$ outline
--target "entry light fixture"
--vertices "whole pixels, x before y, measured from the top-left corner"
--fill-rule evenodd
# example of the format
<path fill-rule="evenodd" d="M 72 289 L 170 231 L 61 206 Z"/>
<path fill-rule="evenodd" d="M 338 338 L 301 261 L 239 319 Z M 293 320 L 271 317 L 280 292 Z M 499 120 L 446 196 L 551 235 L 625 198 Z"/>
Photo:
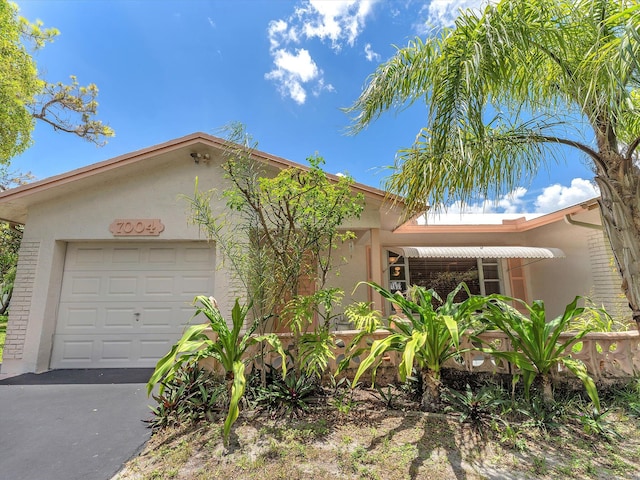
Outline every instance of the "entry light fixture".
<path fill-rule="evenodd" d="M 206 153 L 193 152 L 189 155 L 193 158 L 195 163 L 198 164 L 202 161 L 205 163 L 208 163 L 210 159 L 210 154 Z"/>

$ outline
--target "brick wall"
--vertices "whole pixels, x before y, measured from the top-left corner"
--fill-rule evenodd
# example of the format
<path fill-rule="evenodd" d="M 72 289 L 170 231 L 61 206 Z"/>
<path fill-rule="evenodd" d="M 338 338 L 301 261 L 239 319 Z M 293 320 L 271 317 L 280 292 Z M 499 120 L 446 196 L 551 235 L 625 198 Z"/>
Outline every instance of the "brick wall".
<path fill-rule="evenodd" d="M 40 242 L 36 241 L 23 241 L 20 248 L 17 272 L 14 285 L 14 289 L 11 303 L 4 350 L 3 355 L 4 359 L 18 360 L 22 358 L 28 320 L 30 311 L 32 294 L 36 268 L 39 252 Z"/>

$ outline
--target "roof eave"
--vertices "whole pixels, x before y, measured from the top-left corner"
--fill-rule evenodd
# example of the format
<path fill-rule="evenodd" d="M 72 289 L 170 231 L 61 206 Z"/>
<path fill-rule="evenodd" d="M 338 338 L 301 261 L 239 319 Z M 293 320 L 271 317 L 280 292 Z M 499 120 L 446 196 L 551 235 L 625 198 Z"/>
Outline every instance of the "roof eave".
<path fill-rule="evenodd" d="M 222 149 L 229 144 L 226 140 L 201 132 L 197 132 L 173 140 L 122 155 L 47 178 L 4 191 L 0 193 L 0 204 L 21 199 L 48 189 L 87 178 L 112 169 L 130 165 L 150 157 L 200 143 Z M 254 157 L 279 168 L 295 168 L 308 169 L 308 167 L 255 149 L 252 153 Z M 383 201 L 388 197 L 384 191 L 356 182 L 351 186 L 354 190 L 358 191 L 369 197 L 373 197 Z M 327 173 L 328 177 L 334 181 L 338 181 L 339 176 Z"/>

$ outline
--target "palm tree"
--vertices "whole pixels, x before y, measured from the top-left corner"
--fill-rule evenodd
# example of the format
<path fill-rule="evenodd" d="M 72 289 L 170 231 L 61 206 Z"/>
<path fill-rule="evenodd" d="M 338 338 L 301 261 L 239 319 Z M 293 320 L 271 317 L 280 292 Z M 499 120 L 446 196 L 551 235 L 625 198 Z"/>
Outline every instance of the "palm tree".
<path fill-rule="evenodd" d="M 564 146 L 577 150 L 591 159 L 601 196 L 599 201 L 603 220 L 623 281 L 623 288 L 640 329 L 640 176 L 638 148 L 640 144 L 640 6 L 636 0 L 503 0 L 478 13 L 469 10 L 458 16 L 454 28 L 442 30 L 436 37 L 411 42 L 373 72 L 361 95 L 347 111 L 354 115 L 352 129 L 356 134 L 387 110 L 408 105 L 423 97 L 427 107 L 427 122 L 412 146 L 399 152 L 394 172 L 387 181 L 388 191 L 406 198 L 409 216 L 423 208 L 427 202 L 436 207 L 458 199 L 465 202 L 478 197 L 490 198 L 510 191 L 545 165 L 547 158 L 558 159 Z"/>

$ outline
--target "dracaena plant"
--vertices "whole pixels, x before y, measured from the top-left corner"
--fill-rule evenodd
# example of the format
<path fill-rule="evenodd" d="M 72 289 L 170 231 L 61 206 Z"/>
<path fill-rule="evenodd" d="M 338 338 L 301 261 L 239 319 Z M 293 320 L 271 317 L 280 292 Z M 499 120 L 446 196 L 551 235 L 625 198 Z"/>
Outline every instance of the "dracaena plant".
<path fill-rule="evenodd" d="M 374 379 L 379 360 L 385 353 L 393 351 L 400 353 L 402 358 L 399 368 L 399 377 L 403 381 L 410 375 L 415 364 L 422 377 L 424 388 L 422 399 L 422 407 L 427 410 L 439 409 L 440 403 L 441 370 L 444 363 L 465 350 L 460 350 L 460 334 L 470 326 L 477 311 L 481 309 L 485 302 L 483 297 L 471 295 L 466 284 L 461 283 L 451 292 L 443 302 L 434 290 L 416 286 L 410 288 L 406 299 L 401 293 L 393 293 L 375 283 L 363 282 L 377 292 L 402 312 L 402 316 L 391 316 L 389 326 L 380 326 L 390 333 L 385 338 L 374 341 L 368 350 L 368 354 L 362 361 L 354 377 L 354 384 L 371 367 Z M 468 298 L 456 303 L 454 299 L 462 289 L 467 293 Z M 361 311 L 360 315 L 370 323 L 377 316 Z M 361 351 L 353 350 L 353 354 L 361 354 Z M 433 303 L 441 303 L 436 308 Z"/>
<path fill-rule="evenodd" d="M 564 366 L 567 370 L 581 380 L 596 409 L 600 410 L 599 396 L 594 381 L 588 374 L 585 365 L 571 357 L 571 346 L 589 332 L 590 328 L 584 328 L 575 332 L 570 338 L 564 340 L 559 337 L 571 325 L 575 318 L 583 314 L 586 309 L 577 305 L 581 297 L 577 297 L 567 305 L 563 314 L 547 322 L 544 301 L 536 300 L 530 305 L 523 301 L 500 295 L 492 295 L 485 316 L 489 323 L 506 334 L 511 343 L 511 351 L 498 351 L 480 337 L 474 339 L 487 345 L 482 350 L 498 358 L 503 358 L 513 364 L 520 370 L 524 383 L 525 398 L 529 398 L 530 388 L 536 377 L 540 377 L 544 404 L 549 405 L 553 403 L 553 372 L 557 372 L 560 366 Z M 526 307 L 528 316 L 523 314 L 510 305 L 515 301 Z"/>
<path fill-rule="evenodd" d="M 183 364 L 189 361 L 198 361 L 210 358 L 216 359 L 224 369 L 229 397 L 228 413 L 223 428 L 223 438 L 227 445 L 232 426 L 239 414 L 239 403 L 244 394 L 246 385 L 245 370 L 248 349 L 251 345 L 262 342 L 270 344 L 282 357 L 283 377 L 286 373 L 285 354 L 280 341 L 275 334 L 253 335 L 259 324 L 259 320 L 254 321 L 246 331 L 242 332 L 249 306 L 241 306 L 237 298 L 231 314 L 233 327 L 228 326 L 213 297 L 197 296 L 194 301 L 196 308 L 195 317 L 202 313 L 209 322 L 190 326 L 186 329 L 182 337 L 158 363 L 147 385 L 147 392 L 149 395 L 157 383 L 161 394 L 166 383 L 172 379 Z M 214 333 L 211 337 L 207 334 L 208 330 Z"/>
<path fill-rule="evenodd" d="M 285 305 L 283 315 L 293 335 L 295 355 L 294 366 L 296 373 L 304 372 L 308 376 L 320 379 L 328 368 L 330 359 L 336 359 L 333 350 L 335 346 L 335 335 L 331 330 L 331 323 L 340 315 L 335 313 L 335 307 L 339 306 L 344 295 L 343 291 L 338 288 L 327 288 L 318 290 L 310 295 L 297 295 Z"/>

